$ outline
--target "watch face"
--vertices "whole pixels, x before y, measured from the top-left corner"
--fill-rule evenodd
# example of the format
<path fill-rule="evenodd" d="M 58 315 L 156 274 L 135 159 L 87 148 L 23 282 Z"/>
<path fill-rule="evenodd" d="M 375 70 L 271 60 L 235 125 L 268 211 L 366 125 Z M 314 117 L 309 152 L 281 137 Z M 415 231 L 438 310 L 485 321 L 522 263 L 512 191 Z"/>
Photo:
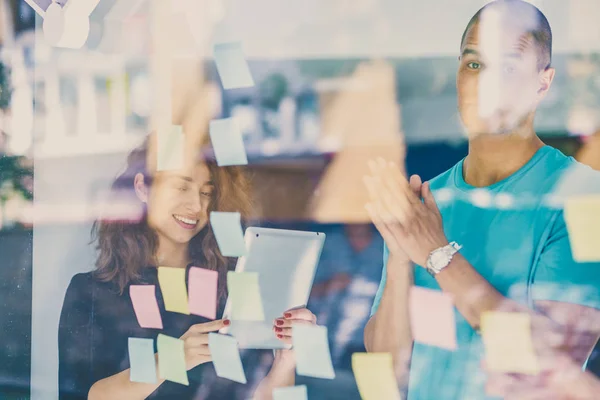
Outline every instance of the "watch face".
<path fill-rule="evenodd" d="M 448 262 L 448 256 L 442 251 L 437 251 L 432 254 L 431 255 L 431 263 L 435 269 L 442 267 L 444 267 Z"/>

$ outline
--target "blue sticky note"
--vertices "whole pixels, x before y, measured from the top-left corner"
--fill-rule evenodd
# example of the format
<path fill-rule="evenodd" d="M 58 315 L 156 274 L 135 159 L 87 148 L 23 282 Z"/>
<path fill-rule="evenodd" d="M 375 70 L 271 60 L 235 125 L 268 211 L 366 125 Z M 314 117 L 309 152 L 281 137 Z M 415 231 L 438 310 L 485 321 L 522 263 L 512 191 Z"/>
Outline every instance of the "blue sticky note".
<path fill-rule="evenodd" d="M 217 163 L 220 166 L 244 165 L 248 164 L 247 155 L 245 149 L 241 131 L 235 119 L 233 118 L 227 118 L 223 119 L 218 119 L 210 121 L 209 131 L 212 145 Z"/>
<path fill-rule="evenodd" d="M 247 62 L 244 56 L 240 42 L 223 43 L 215 44 L 213 49 L 216 66 L 224 89 L 228 89 L 245 88 L 254 86 L 254 82 Z"/>
<path fill-rule="evenodd" d="M 210 222 L 222 255 L 228 257 L 239 257 L 246 254 L 246 249 L 241 224 L 241 217 L 239 213 L 225 212 L 210 212 Z"/>
<path fill-rule="evenodd" d="M 247 382 L 239 352 L 238 344 L 235 338 L 231 336 L 214 333 L 209 333 L 209 347 L 212 360 L 217 376 L 241 383 L 246 384 Z"/>
<path fill-rule="evenodd" d="M 189 385 L 185 360 L 184 344 L 183 340 L 171 337 L 163 334 L 159 334 L 157 340 L 157 345 L 159 364 L 159 371 L 160 377 L 167 380 L 185 385 Z"/>
<path fill-rule="evenodd" d="M 131 336 L 128 340 L 128 347 L 130 366 L 130 381 L 134 382 L 149 383 L 156 383 L 156 363 L 155 359 L 153 339 L 135 338 Z"/>
<path fill-rule="evenodd" d="M 292 329 L 293 347 L 296 359 L 296 371 L 298 375 L 328 379 L 335 379 L 335 374 L 332 363 L 328 341 L 327 328 L 323 326 L 311 325 L 293 325 Z"/>
<path fill-rule="evenodd" d="M 307 400 L 307 389 L 306 385 L 302 385 L 298 386 L 273 388 L 273 400 Z"/>

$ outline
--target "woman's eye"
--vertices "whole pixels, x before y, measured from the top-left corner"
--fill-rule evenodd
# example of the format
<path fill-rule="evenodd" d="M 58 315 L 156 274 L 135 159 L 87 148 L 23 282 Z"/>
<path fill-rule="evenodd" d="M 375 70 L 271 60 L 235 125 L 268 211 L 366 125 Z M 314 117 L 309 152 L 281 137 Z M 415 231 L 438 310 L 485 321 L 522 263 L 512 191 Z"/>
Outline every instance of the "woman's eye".
<path fill-rule="evenodd" d="M 469 62 L 467 65 L 468 68 L 475 70 L 477 70 L 481 68 L 481 64 L 476 62 Z"/>
<path fill-rule="evenodd" d="M 201 192 L 201 194 L 207 197 L 210 197 L 211 196 L 211 192 Z"/>

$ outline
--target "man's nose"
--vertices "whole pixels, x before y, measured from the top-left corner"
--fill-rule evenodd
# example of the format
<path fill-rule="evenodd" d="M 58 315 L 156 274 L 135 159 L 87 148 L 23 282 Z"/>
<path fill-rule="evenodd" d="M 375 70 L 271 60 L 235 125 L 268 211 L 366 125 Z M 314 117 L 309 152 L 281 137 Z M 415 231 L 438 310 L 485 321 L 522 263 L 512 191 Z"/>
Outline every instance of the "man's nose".
<path fill-rule="evenodd" d="M 503 99 L 505 95 L 505 83 L 502 76 L 501 71 L 492 70 L 483 71 L 479 76 L 478 89 L 479 112 L 481 117 L 490 117 L 500 106 L 504 102 Z"/>

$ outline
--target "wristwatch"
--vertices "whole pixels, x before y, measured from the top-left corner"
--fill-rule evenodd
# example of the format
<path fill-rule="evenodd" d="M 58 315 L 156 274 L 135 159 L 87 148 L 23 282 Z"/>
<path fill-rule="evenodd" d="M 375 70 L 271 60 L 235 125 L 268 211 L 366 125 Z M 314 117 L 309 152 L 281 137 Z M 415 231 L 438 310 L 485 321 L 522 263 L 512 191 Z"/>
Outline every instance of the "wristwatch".
<path fill-rule="evenodd" d="M 426 269 L 432 276 L 436 275 L 449 265 L 453 257 L 462 247 L 462 246 L 453 241 L 447 245 L 434 250 L 429 254 L 426 264 Z"/>

